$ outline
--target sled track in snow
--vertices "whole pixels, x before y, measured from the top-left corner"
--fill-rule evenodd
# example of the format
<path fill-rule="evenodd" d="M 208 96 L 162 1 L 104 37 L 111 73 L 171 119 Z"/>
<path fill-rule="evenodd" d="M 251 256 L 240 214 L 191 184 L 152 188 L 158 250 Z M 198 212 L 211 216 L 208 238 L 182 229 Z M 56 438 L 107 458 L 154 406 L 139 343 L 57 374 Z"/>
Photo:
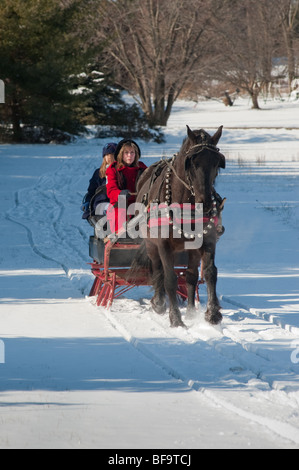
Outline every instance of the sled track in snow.
<path fill-rule="evenodd" d="M 299 337 L 299 328 L 291 325 L 282 321 L 281 319 L 273 314 L 266 313 L 262 311 L 258 311 L 257 309 L 253 308 L 251 308 L 241 303 L 235 301 L 225 296 L 221 296 L 221 299 L 225 302 L 232 305 L 232 306 L 241 308 L 249 313 L 251 313 L 262 319 L 280 327 L 285 330 L 290 332 L 293 333 Z"/>
<path fill-rule="evenodd" d="M 79 257 L 82 261 L 86 261 L 86 254 L 75 245 L 71 240 L 76 240 L 76 236 L 68 237 L 65 233 L 65 225 L 63 222 L 63 215 L 65 211 L 64 205 L 57 198 L 53 191 L 50 204 L 50 206 L 53 212 L 57 207 L 57 215 L 49 218 L 47 226 L 47 238 L 52 240 L 54 245 L 56 239 L 60 243 L 56 243 L 56 250 L 57 256 L 50 256 L 44 252 L 47 251 L 39 248 L 38 247 L 39 243 L 36 243 L 35 239 L 37 235 L 43 237 L 43 232 L 44 228 L 40 228 L 37 223 L 36 227 L 26 212 L 27 206 L 25 204 L 25 216 L 23 221 L 15 217 L 14 213 L 16 209 L 20 208 L 23 201 L 19 194 L 19 190 L 15 194 L 15 207 L 14 211 L 9 211 L 5 213 L 5 218 L 11 222 L 25 229 L 30 247 L 35 254 L 44 259 L 54 263 L 61 267 L 65 273 L 69 278 L 72 268 L 70 268 L 71 262 L 66 263 L 63 259 L 68 260 L 68 256 L 60 256 L 60 254 L 67 252 L 70 260 Z M 73 232 L 77 231 L 83 240 L 85 245 L 87 241 L 87 237 L 81 228 L 72 224 L 67 227 Z M 49 196 L 46 192 L 36 188 L 37 194 L 41 197 L 49 198 Z M 48 250 L 51 254 L 53 250 Z"/>
<path fill-rule="evenodd" d="M 59 261 L 54 259 L 54 258 L 48 256 L 38 249 L 34 241 L 32 232 L 28 226 L 17 220 L 16 220 L 8 214 L 7 215 L 6 213 L 5 218 L 11 222 L 24 228 L 27 234 L 28 241 L 31 248 L 33 252 L 43 259 L 50 261 L 57 264 L 57 265 L 61 267 L 66 274 L 68 273 L 68 269 L 66 265 L 65 265 Z"/>
<path fill-rule="evenodd" d="M 199 329 L 192 325 L 186 330 L 181 329 L 173 330 L 168 327 L 168 316 L 159 316 L 143 306 L 135 301 L 127 301 L 135 304 L 134 322 L 134 335 L 127 325 L 125 308 L 110 311 L 100 308 L 100 314 L 104 314 L 112 326 L 141 354 L 156 365 L 160 367 L 171 377 L 184 383 L 189 389 L 202 394 L 217 405 L 249 421 L 254 422 L 294 444 L 299 446 L 299 429 L 297 425 L 298 396 L 292 393 L 292 380 L 296 381 L 297 374 L 292 369 L 291 360 L 285 369 L 281 363 L 276 366 L 273 358 L 267 356 L 267 347 L 264 351 L 253 342 L 241 338 L 235 328 L 238 322 L 228 322 L 225 317 L 222 326 L 212 327 L 201 322 Z M 234 311 L 231 316 L 247 318 L 248 312 Z M 268 330 L 269 322 L 263 319 L 258 319 L 264 331 Z M 297 338 L 289 332 L 282 332 L 286 334 L 290 343 Z M 281 330 L 280 325 L 270 325 L 275 330 Z M 290 380 L 283 383 L 285 373 Z M 287 389 L 290 384 L 290 394 Z M 147 333 L 150 338 L 143 335 Z"/>

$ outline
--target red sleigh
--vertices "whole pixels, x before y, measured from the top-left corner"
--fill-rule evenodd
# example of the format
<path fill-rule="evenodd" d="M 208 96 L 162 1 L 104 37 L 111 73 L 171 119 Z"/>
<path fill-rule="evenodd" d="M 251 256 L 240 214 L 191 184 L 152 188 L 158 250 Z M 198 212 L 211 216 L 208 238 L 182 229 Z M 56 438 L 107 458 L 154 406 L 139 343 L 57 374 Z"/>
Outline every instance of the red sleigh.
<path fill-rule="evenodd" d="M 130 267 L 137 250 L 138 250 L 143 239 L 120 238 L 115 241 L 110 239 L 106 242 L 91 235 L 89 243 L 89 254 L 93 261 L 90 265 L 95 278 L 89 296 L 96 296 L 96 305 L 110 308 L 114 299 L 119 297 L 134 287 L 151 285 L 151 279 L 150 272 L 146 269 L 139 271 L 138 276 L 130 277 Z M 187 261 L 187 256 L 186 252 L 176 253 L 175 269 L 177 276 L 177 293 L 184 301 L 187 297 L 186 277 Z M 197 285 L 196 296 L 199 301 L 198 290 Z M 204 282 L 199 280 L 198 285 Z"/>

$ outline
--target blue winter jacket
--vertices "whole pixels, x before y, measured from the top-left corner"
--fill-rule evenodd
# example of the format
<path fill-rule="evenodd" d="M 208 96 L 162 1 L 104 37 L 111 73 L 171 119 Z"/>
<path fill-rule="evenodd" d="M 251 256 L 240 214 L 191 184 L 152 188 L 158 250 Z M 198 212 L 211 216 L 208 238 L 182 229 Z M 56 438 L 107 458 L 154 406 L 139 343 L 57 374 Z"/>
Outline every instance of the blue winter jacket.
<path fill-rule="evenodd" d="M 109 202 L 106 191 L 106 178 L 101 178 L 99 173 L 99 169 L 96 169 L 93 174 L 92 178 L 90 179 L 88 188 L 87 192 L 84 197 L 83 202 L 84 212 L 82 216 L 83 219 L 86 219 L 92 215 L 94 215 L 95 209 L 98 204 L 104 202 Z"/>

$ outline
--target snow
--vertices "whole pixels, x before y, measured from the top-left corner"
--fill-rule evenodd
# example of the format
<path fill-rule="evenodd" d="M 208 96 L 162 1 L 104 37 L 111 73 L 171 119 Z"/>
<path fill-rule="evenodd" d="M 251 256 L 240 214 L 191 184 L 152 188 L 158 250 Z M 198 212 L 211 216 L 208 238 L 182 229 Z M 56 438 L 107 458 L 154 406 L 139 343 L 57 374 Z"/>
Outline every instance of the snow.
<path fill-rule="evenodd" d="M 186 123 L 193 129 L 202 127 L 213 133 L 222 124 L 224 133 L 218 145 L 227 158 L 227 167 L 218 175 L 217 191 L 227 198 L 223 215 L 226 232 L 217 245 L 218 289 L 224 321 L 215 328 L 204 321 L 205 285 L 201 286 L 197 318 L 186 321 L 188 330 L 170 328 L 168 317 L 155 314 L 150 307 L 151 291 L 149 287 L 135 288 L 114 302 L 110 311 L 96 306 L 95 299 L 87 297 L 93 281 L 89 266 L 88 241 L 93 229 L 81 219 L 80 204 L 94 169 L 99 166 L 104 140 L 87 138 L 68 145 L 0 145 L 1 236 L 0 281 L 0 448 L 94 448 L 117 449 L 190 449 L 215 448 L 299 448 L 299 149 L 299 102 L 286 100 L 261 102 L 261 111 L 251 110 L 249 100 L 239 98 L 231 109 L 216 101 L 177 102 L 165 131 L 166 143 L 161 145 L 139 141 L 145 163 L 150 164 L 162 156 L 170 156 L 177 151 L 186 133 Z"/>

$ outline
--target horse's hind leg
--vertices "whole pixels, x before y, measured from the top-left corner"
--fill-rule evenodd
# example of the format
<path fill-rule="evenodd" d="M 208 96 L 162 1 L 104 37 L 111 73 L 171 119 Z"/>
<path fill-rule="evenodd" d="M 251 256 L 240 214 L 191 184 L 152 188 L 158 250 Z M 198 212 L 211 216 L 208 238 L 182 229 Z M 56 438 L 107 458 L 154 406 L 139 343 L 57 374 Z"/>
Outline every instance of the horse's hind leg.
<path fill-rule="evenodd" d="M 217 274 L 217 269 L 214 263 L 214 252 L 205 252 L 202 259 L 203 265 L 203 272 L 205 280 L 207 287 L 208 300 L 207 305 L 207 310 L 205 314 L 205 317 L 208 322 L 212 324 L 218 324 L 222 321 L 222 316 L 220 312 L 220 307 L 216 292 Z"/>

